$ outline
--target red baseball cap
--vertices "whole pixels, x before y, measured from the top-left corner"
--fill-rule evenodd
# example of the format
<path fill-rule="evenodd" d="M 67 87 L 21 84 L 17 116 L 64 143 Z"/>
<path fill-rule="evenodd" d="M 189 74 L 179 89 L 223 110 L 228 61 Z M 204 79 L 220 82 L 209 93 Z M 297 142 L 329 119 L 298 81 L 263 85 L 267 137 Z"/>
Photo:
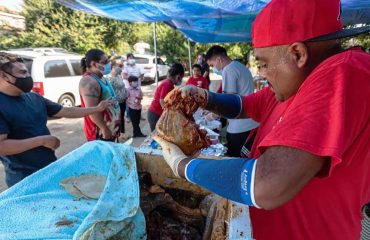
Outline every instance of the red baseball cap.
<path fill-rule="evenodd" d="M 254 48 L 259 48 L 290 44 L 294 42 L 317 41 L 336 39 L 353 36 L 370 31 L 370 26 L 348 29 L 343 29 L 343 25 L 341 19 L 341 7 L 340 0 L 272 0 L 257 16 L 252 26 L 252 42 Z"/>

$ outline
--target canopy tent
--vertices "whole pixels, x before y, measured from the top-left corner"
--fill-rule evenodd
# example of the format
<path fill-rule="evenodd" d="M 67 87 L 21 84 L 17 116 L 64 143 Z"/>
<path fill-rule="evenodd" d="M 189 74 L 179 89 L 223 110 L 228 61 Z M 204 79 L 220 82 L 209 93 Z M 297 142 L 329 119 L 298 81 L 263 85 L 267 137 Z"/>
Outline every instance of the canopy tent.
<path fill-rule="evenodd" d="M 92 14 L 119 20 L 133 22 L 164 22 L 183 33 L 189 40 L 202 43 L 227 42 L 247 42 L 251 40 L 250 33 L 252 22 L 257 14 L 270 0 L 58 0 L 56 1 L 70 8 L 83 11 Z M 370 0 L 342 0 L 342 17 L 345 24 L 359 24 L 370 23 Z"/>

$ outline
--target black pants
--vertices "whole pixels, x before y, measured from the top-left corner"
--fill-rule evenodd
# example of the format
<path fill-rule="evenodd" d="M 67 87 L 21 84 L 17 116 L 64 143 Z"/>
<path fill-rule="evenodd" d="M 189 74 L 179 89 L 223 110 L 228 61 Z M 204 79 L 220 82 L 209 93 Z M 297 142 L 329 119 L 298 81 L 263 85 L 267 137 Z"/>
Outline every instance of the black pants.
<path fill-rule="evenodd" d="M 240 153 L 243 146 L 250 132 L 251 131 L 247 131 L 247 132 L 233 134 L 231 133 L 227 133 L 226 137 L 227 139 L 227 147 L 228 149 L 227 154 L 228 156 L 237 157 L 241 157 L 241 155 Z"/>
<path fill-rule="evenodd" d="M 161 116 L 159 116 L 155 113 L 151 111 L 148 109 L 147 113 L 147 117 L 150 127 L 152 133 L 155 129 L 157 123 L 160 117 Z"/>
<path fill-rule="evenodd" d="M 121 133 L 125 133 L 125 115 L 126 107 L 126 103 L 125 101 L 121 103 L 119 103 L 120 109 L 121 122 L 120 125 L 120 131 Z"/>
<path fill-rule="evenodd" d="M 131 120 L 133 127 L 133 137 L 143 135 L 140 128 L 139 123 L 140 125 L 141 113 L 141 109 L 137 110 L 138 109 L 133 109 L 129 107 L 129 116 Z"/>

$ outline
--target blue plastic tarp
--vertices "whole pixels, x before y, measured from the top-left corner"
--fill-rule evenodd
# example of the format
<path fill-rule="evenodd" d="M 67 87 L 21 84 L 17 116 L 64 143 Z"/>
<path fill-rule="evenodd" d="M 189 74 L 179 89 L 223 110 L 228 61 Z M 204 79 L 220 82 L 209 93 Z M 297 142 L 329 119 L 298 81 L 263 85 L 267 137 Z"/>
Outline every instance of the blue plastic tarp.
<path fill-rule="evenodd" d="M 60 3 L 73 9 L 83 11 L 92 14 L 119 20 L 133 22 L 164 22 L 182 32 L 191 41 L 204 43 L 217 42 L 247 42 L 251 40 L 250 32 L 252 23 L 255 17 L 258 13 L 270 0 L 56 0 Z M 342 0 L 342 16 L 345 24 L 359 24 L 370 23 L 370 0 Z"/>

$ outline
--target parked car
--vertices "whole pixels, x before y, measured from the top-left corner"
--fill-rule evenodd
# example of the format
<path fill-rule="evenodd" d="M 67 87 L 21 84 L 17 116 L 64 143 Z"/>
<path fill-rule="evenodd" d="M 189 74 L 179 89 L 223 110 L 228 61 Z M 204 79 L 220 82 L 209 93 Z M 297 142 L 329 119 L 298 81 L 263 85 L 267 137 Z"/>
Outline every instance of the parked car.
<path fill-rule="evenodd" d="M 21 48 L 17 49 L 11 49 L 8 51 L 30 51 L 42 53 L 48 54 L 49 53 L 53 54 L 58 53 L 63 53 L 61 54 L 69 53 L 66 49 L 60 48 Z"/>
<path fill-rule="evenodd" d="M 143 82 L 155 81 L 155 57 L 154 55 L 144 54 L 134 54 L 135 62 L 136 60 L 136 65 L 141 69 L 144 74 L 144 77 Z M 158 79 L 160 80 L 166 78 L 167 74 L 168 71 L 170 67 L 159 57 L 157 57 L 157 69 Z"/>
<path fill-rule="evenodd" d="M 77 106 L 81 104 L 79 93 L 79 83 L 82 73 L 80 66 L 80 61 L 82 56 L 74 54 L 58 53 L 43 53 L 31 51 L 19 51 L 13 50 L 8 52 L 22 57 L 34 81 L 34 86 L 32 91 L 38 93 L 48 99 L 68 107 L 73 106 Z"/>

